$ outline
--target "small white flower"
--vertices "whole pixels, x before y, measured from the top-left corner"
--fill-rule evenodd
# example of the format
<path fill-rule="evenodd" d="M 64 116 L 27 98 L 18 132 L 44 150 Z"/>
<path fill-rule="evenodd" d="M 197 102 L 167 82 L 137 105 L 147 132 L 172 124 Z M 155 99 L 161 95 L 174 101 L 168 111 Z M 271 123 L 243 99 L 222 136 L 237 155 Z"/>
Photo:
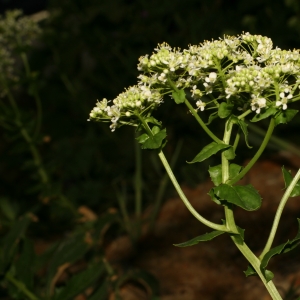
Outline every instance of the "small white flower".
<path fill-rule="evenodd" d="M 257 97 L 260 95 L 256 95 L 252 94 L 251 96 L 252 100 L 251 103 L 251 107 L 252 111 L 254 111 L 258 114 L 260 113 L 262 108 L 266 107 L 266 104 L 267 102 L 265 98 L 263 98 Z"/>
<path fill-rule="evenodd" d="M 287 89 L 285 89 L 285 91 L 280 93 L 280 97 L 281 99 L 280 101 L 276 101 L 276 106 L 282 106 L 282 109 L 285 110 L 287 109 L 287 106 L 288 100 L 292 98 L 293 96 L 293 95 L 288 92 L 291 92 Z M 289 93 L 286 97 L 285 94 L 287 93 Z"/>
<path fill-rule="evenodd" d="M 200 100 L 196 102 L 197 110 L 200 109 L 202 111 L 204 111 L 204 109 L 206 105 L 205 103 Z"/>
<path fill-rule="evenodd" d="M 207 83 L 212 84 L 216 81 L 217 77 L 217 74 L 215 72 L 211 72 L 208 77 L 205 78 L 205 80 Z"/>

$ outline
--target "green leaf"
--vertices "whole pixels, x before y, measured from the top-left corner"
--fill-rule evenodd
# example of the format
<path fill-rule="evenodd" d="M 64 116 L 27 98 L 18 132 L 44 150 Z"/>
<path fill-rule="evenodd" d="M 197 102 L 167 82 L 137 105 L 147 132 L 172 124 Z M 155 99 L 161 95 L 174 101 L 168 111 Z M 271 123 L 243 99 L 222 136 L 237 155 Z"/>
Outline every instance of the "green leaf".
<path fill-rule="evenodd" d="M 248 131 L 247 126 L 248 126 L 245 121 L 241 120 L 238 119 L 237 123 L 241 129 L 244 135 L 246 144 L 248 148 L 252 148 L 253 147 L 249 145 L 248 136 Z"/>
<path fill-rule="evenodd" d="M 187 162 L 190 163 L 194 163 L 203 161 L 213 155 L 217 153 L 218 151 L 226 149 L 232 146 L 224 144 L 219 144 L 215 142 L 212 142 L 203 148 L 191 162 Z"/>
<path fill-rule="evenodd" d="M 154 118 L 155 117 L 149 116 L 151 117 L 148 117 L 144 120 L 147 124 L 150 123 L 157 125 L 160 127 L 161 126 L 161 122 Z"/>
<path fill-rule="evenodd" d="M 285 188 L 288 188 L 293 179 L 293 178 L 290 172 L 285 169 L 283 165 L 282 170 L 282 171 L 284 179 L 285 184 Z M 295 186 L 291 194 L 290 193 L 290 197 L 295 197 L 300 195 L 300 181 L 298 181 Z"/>
<path fill-rule="evenodd" d="M 275 115 L 277 113 L 278 109 L 272 106 L 272 107 L 266 109 L 263 113 L 258 114 L 254 114 L 256 115 L 249 121 L 253 122 L 257 122 L 263 119 L 265 119 L 272 115 Z"/>
<path fill-rule="evenodd" d="M 207 123 L 204 124 L 208 125 L 212 123 L 211 122 L 215 119 L 218 118 L 218 111 L 215 112 L 211 114 L 210 115 Z"/>
<path fill-rule="evenodd" d="M 15 253 L 16 248 L 28 227 L 31 219 L 29 214 L 25 215 L 21 219 L 14 223 L 13 227 L 11 229 L 4 237 L 1 242 L 2 246 L 2 254 L 0 268 L 0 273 L 4 271 L 4 270 L 10 263 Z"/>
<path fill-rule="evenodd" d="M 231 146 L 230 148 L 224 151 L 224 154 L 227 160 L 232 160 L 234 159 L 236 155 L 235 154 L 234 148 Z"/>
<path fill-rule="evenodd" d="M 92 285 L 98 278 L 104 274 L 105 270 L 103 263 L 98 265 L 98 263 L 94 265 L 83 271 L 78 274 L 74 275 L 69 281 L 68 279 L 66 286 L 59 293 L 54 299 L 55 300 L 70 300 L 72 299 L 79 294 Z"/>
<path fill-rule="evenodd" d="M 264 256 L 261 262 L 261 267 L 260 265 L 261 270 L 265 276 L 266 280 L 268 281 L 272 279 L 272 275 L 274 276 L 272 272 L 265 269 L 269 262 L 269 261 L 273 256 L 289 252 L 290 251 L 300 244 L 300 220 L 299 218 L 297 219 L 298 223 L 298 232 L 296 236 L 293 240 L 289 241 L 289 239 L 287 242 L 273 248 L 268 251 Z"/>
<path fill-rule="evenodd" d="M 141 135 L 136 138 L 137 141 L 141 144 L 143 144 L 148 138 L 149 140 L 149 138 L 148 134 L 145 133 Z"/>
<path fill-rule="evenodd" d="M 161 147 L 164 139 L 165 139 L 167 134 L 166 133 L 166 129 L 163 129 L 158 132 L 155 130 L 156 133 L 155 133 L 153 137 L 149 137 L 143 144 L 142 142 L 142 149 L 156 149 Z M 157 128 L 159 127 L 154 127 Z"/>
<path fill-rule="evenodd" d="M 209 167 L 208 171 L 210 175 L 210 177 L 212 181 L 215 185 L 216 186 L 220 185 L 222 182 L 222 165 L 216 165 L 218 166 Z"/>
<path fill-rule="evenodd" d="M 33 290 L 34 268 L 34 264 L 33 264 L 35 257 L 33 242 L 27 238 L 25 238 L 22 243 L 21 252 L 17 261 L 15 265 L 16 271 L 16 278 L 18 279 L 25 284 L 25 285 L 29 290 Z"/>
<path fill-rule="evenodd" d="M 186 242 L 178 244 L 173 244 L 174 246 L 179 247 L 183 247 L 192 246 L 204 241 L 209 241 L 218 236 L 224 233 L 225 232 L 221 231 L 216 230 L 209 233 L 204 234 L 194 238 Z"/>
<path fill-rule="evenodd" d="M 275 124 L 276 126 L 280 124 L 285 124 L 292 120 L 295 115 L 297 114 L 298 110 L 290 109 L 286 109 L 288 110 L 282 110 L 276 115 L 275 120 Z"/>
<path fill-rule="evenodd" d="M 172 96 L 176 103 L 177 104 L 185 103 L 184 102 L 186 97 L 185 93 L 183 89 L 175 91 L 172 92 Z"/>
<path fill-rule="evenodd" d="M 254 268 L 253 269 L 252 265 L 248 265 L 248 267 L 246 271 L 244 271 L 244 272 L 246 276 L 246 277 L 251 276 L 258 275 Z"/>
<path fill-rule="evenodd" d="M 242 186 L 232 186 L 225 184 L 221 184 L 213 189 L 216 196 L 220 200 L 224 200 L 228 202 L 236 205 L 246 210 L 251 211 L 256 210 L 260 207 L 261 203 L 261 198 L 257 191 L 256 191 L 252 185 Z"/>
<path fill-rule="evenodd" d="M 50 288 L 51 281 L 60 266 L 66 263 L 73 263 L 79 259 L 82 258 L 89 248 L 89 245 L 85 241 L 85 232 L 78 232 L 66 240 L 61 243 L 57 248 L 52 258 L 49 263 L 49 267 L 47 277 L 48 288 L 48 292 L 50 292 L 49 288 Z"/>
<path fill-rule="evenodd" d="M 231 165 L 230 163 L 229 170 L 229 180 L 237 176 L 240 172 L 242 168 L 242 166 L 232 163 Z"/>
<path fill-rule="evenodd" d="M 218 116 L 221 118 L 227 118 L 231 113 L 234 106 L 233 104 L 228 104 L 225 102 L 223 102 L 219 105 L 218 110 Z"/>
<path fill-rule="evenodd" d="M 216 186 L 220 185 L 222 182 L 222 166 L 221 164 L 213 167 L 211 167 L 210 166 L 208 171 L 210 175 L 211 179 L 215 185 Z M 233 163 L 234 164 L 230 164 L 229 169 L 229 180 L 237 176 L 242 168 L 242 167 L 238 165 Z"/>
<path fill-rule="evenodd" d="M 0 200 L 0 210 L 6 218 L 10 221 L 14 221 L 16 219 L 17 211 L 16 213 L 16 208 L 14 207 L 9 199 L 5 197 L 1 197 Z"/>

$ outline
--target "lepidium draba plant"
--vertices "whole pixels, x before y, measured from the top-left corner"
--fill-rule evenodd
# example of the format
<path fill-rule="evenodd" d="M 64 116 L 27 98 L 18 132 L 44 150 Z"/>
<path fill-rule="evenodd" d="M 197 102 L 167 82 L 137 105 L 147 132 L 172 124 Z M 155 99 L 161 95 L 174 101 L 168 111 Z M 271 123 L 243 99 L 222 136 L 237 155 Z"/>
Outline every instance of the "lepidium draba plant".
<path fill-rule="evenodd" d="M 267 269 L 268 262 L 273 256 L 290 251 L 300 243 L 300 229 L 294 239 L 272 248 L 274 238 L 284 206 L 289 198 L 300 195 L 300 170 L 294 177 L 286 170 L 282 168 L 286 188 L 276 213 L 269 237 L 261 254 L 257 256 L 249 249 L 244 239 L 244 230 L 236 225 L 233 210 L 236 205 L 248 211 L 260 209 L 262 198 L 252 185 L 237 185 L 238 181 L 248 172 L 263 152 L 276 126 L 288 123 L 296 115 L 297 110 L 291 108 L 293 102 L 300 100 L 299 86 L 300 82 L 300 50 L 289 51 L 274 47 L 271 38 L 245 33 L 238 36 L 226 36 L 222 39 L 203 42 L 199 45 L 191 45 L 186 49 L 171 48 L 167 43 L 159 44 L 152 56 L 146 55 L 139 59 L 138 70 L 142 73 L 138 78 L 138 84 L 128 88 L 111 102 L 106 99 L 98 101 L 90 113 L 89 120 L 111 122 L 110 127 L 112 131 L 123 125 L 133 125 L 140 134 L 137 139 L 143 149 L 153 149 L 158 155 L 181 199 L 192 214 L 201 222 L 214 230 L 184 243 L 175 245 L 181 247 L 194 245 L 202 241 L 207 241 L 225 233 L 229 234 L 233 242 L 249 262 L 249 267 L 245 272 L 246 276 L 258 275 L 273 299 L 282 299 L 272 281 L 273 273 Z M 208 171 L 215 186 L 208 192 L 213 202 L 224 207 L 224 220 L 222 224 L 217 224 L 205 218 L 193 208 L 178 183 L 163 152 L 167 134 L 160 121 L 152 117 L 152 112 L 165 102 L 174 100 L 176 104 L 185 106 L 200 126 L 212 140 L 188 163 L 199 163 L 213 155 L 220 155 L 220 164 L 210 167 Z M 247 122 L 257 122 L 269 118 L 269 125 L 262 143 L 248 164 L 244 167 L 234 163 L 241 134 L 244 138 L 249 148 Z M 219 137 L 207 127 L 214 120 L 224 123 L 224 138 Z M 208 122 L 204 122 L 201 116 L 203 111 L 210 111 Z"/>

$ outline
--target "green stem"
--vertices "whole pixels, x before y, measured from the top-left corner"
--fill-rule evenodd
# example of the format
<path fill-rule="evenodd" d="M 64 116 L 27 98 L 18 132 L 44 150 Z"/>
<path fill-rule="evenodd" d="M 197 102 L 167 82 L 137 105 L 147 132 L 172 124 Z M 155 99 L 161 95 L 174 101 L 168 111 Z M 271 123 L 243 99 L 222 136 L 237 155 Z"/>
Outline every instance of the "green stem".
<path fill-rule="evenodd" d="M 231 231 L 231 232 L 238 233 L 238 231 L 235 222 L 231 204 L 229 204 L 224 206 L 226 222 L 227 229 Z M 229 162 L 225 155 L 225 154 L 224 150 L 221 155 L 222 165 L 222 183 L 226 183 L 229 177 Z M 225 144 L 229 144 L 232 131 L 233 123 L 230 119 L 228 119 L 225 125 L 225 127 L 223 141 Z"/>
<path fill-rule="evenodd" d="M 271 136 L 270 141 L 270 143 L 272 143 L 276 145 L 280 150 L 284 149 L 300 157 L 300 152 L 299 148 L 290 143 L 280 138 L 275 136 Z M 261 136 L 265 136 L 266 133 L 267 132 L 256 125 L 249 123 L 248 125 L 251 130 Z"/>
<path fill-rule="evenodd" d="M 238 116 L 238 119 L 241 120 L 242 119 L 251 113 L 252 113 L 252 110 L 249 109 L 242 114 Z"/>
<path fill-rule="evenodd" d="M 31 153 L 36 167 L 42 183 L 47 184 L 49 180 L 47 174 L 42 165 L 42 161 L 39 153 L 33 142 L 33 141 L 25 127 L 22 122 L 20 117 L 20 113 L 17 105 L 12 94 L 11 94 L 9 90 L 7 90 L 7 95 L 11 104 L 12 107 L 15 113 L 15 123 L 19 129 L 22 136 L 27 143 L 29 147 L 29 149 Z"/>
<path fill-rule="evenodd" d="M 204 130 L 213 140 L 219 144 L 223 142 L 217 137 L 213 134 L 213 133 L 206 125 L 200 117 L 197 112 L 186 98 L 185 99 L 184 103 L 188 108 L 197 121 Z M 176 92 L 178 92 L 179 91 L 175 84 L 174 83 L 170 78 L 168 78 L 168 82 L 173 90 Z"/>
<path fill-rule="evenodd" d="M 162 151 L 161 150 L 158 154 L 158 155 L 165 169 L 168 174 L 170 179 L 174 186 L 179 196 L 184 203 L 187 208 L 192 214 L 195 218 L 205 225 L 213 229 L 226 232 L 229 232 L 225 225 L 222 225 L 214 223 L 206 219 L 197 212 L 186 197 L 179 184 L 174 174 L 173 173 L 171 168 L 169 164 Z"/>
<path fill-rule="evenodd" d="M 286 203 L 290 196 L 295 186 L 299 180 L 300 178 L 300 169 L 299 169 L 294 178 L 286 190 L 279 204 L 273 223 L 268 240 L 259 258 L 262 259 L 266 253 L 270 250 L 275 237 L 276 232 L 278 227 L 281 216 Z"/>
<path fill-rule="evenodd" d="M 197 112 L 190 103 L 187 99 L 185 99 L 185 103 L 188 108 L 197 121 L 203 129 L 214 141 L 218 143 L 218 144 L 223 143 L 222 140 L 221 140 L 213 134 L 213 133 L 206 125 L 200 117 Z"/>
<path fill-rule="evenodd" d="M 40 98 L 36 87 L 34 82 L 34 84 L 32 94 L 35 100 L 37 109 L 36 126 L 33 137 L 33 139 L 34 141 L 37 137 L 40 131 L 42 120 L 42 107 Z M 31 72 L 30 67 L 27 56 L 25 52 L 22 52 L 21 54 L 21 58 L 23 62 L 25 68 L 26 76 L 30 81 L 31 78 Z"/>
<path fill-rule="evenodd" d="M 5 278 L 26 295 L 28 299 L 33 300 L 39 300 L 33 293 L 28 290 L 24 283 L 19 281 L 12 276 L 8 271 L 5 276 Z"/>
<path fill-rule="evenodd" d="M 197 219 L 202 223 L 207 226 L 213 229 L 228 232 L 226 226 L 214 223 L 206 219 L 199 214 L 193 207 L 189 201 L 186 197 L 179 184 L 164 154 L 161 149 L 161 151 L 159 151 L 158 155 L 167 173 L 177 192 L 187 208 L 194 216 Z M 153 134 L 147 123 L 144 120 L 137 112 L 136 115 L 138 117 L 142 124 L 148 135 L 153 137 Z"/>
<path fill-rule="evenodd" d="M 260 147 L 254 156 L 250 161 L 246 167 L 235 177 L 227 182 L 227 184 L 232 185 L 241 179 L 252 167 L 256 162 L 263 152 L 267 145 L 270 139 L 272 134 L 275 127 L 275 119 L 273 118 L 271 118 L 267 132 L 263 141 Z"/>
<path fill-rule="evenodd" d="M 268 291 L 273 300 L 282 300 L 282 298 L 272 281 L 267 282 L 265 278 L 260 269 L 260 261 L 244 242 L 241 244 L 238 243 L 233 240 L 236 246 L 244 256 L 249 262 L 255 270 L 263 283 Z M 232 239 L 234 239 L 234 236 L 232 236 Z"/>
<path fill-rule="evenodd" d="M 156 196 L 155 203 L 152 214 L 151 213 L 150 224 L 150 228 L 153 229 L 154 225 L 154 223 L 158 214 L 161 204 L 167 185 L 169 181 L 169 177 L 167 173 L 165 173 L 160 182 L 159 188 Z M 177 160 L 183 144 L 183 140 L 179 140 L 176 147 L 173 155 L 171 159 L 170 166 L 173 169 Z"/>
<path fill-rule="evenodd" d="M 241 239 L 235 235 L 239 233 L 235 223 L 234 216 L 231 203 L 230 205 L 225 205 L 224 209 L 225 209 L 226 224 L 227 228 L 230 232 L 237 233 L 235 234 L 230 234 L 231 238 L 236 246 L 253 267 L 261 279 L 266 288 L 271 296 L 275 300 L 282 300 L 282 299 L 272 281 L 267 282 L 265 278 L 260 269 L 260 261 L 255 255 L 249 248 L 243 240 L 241 243 Z M 223 151 L 222 156 L 222 183 L 226 183 L 229 177 L 229 163 Z M 232 130 L 233 124 L 230 119 L 226 122 L 223 140 L 224 144 L 229 144 Z"/>

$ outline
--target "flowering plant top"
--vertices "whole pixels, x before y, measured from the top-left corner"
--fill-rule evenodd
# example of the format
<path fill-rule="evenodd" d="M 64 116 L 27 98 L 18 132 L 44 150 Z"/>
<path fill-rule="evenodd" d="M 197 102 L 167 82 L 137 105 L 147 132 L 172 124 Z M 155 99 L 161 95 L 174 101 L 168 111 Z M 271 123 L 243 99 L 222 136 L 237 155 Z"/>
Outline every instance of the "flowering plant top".
<path fill-rule="evenodd" d="M 271 38 L 244 33 L 238 36 L 226 36 L 222 39 L 203 42 L 199 45 L 191 45 L 186 49 L 172 48 L 166 43 L 159 44 L 152 56 L 146 55 L 139 58 L 138 70 L 142 72 L 136 86 L 131 87 L 121 94 L 109 105 L 106 99 L 102 100 L 90 113 L 90 119 L 97 121 L 112 121 L 111 127 L 112 131 L 123 124 L 138 125 L 139 121 L 137 113 L 143 116 L 148 115 L 163 102 L 163 97 L 168 94 L 172 95 L 176 103 L 183 103 L 186 95 L 190 93 L 190 97 L 196 101 L 195 106 L 196 110 L 212 110 L 211 119 L 218 117 L 226 117 L 231 114 L 238 115 L 242 113 L 249 114 L 253 111 L 256 115 L 252 121 L 257 121 L 272 115 L 281 115 L 285 111 L 284 122 L 289 121 L 295 114 L 294 110 L 288 111 L 289 104 L 300 99 L 298 87 L 300 83 L 300 55 L 299 50 L 282 50 L 278 47 L 274 48 Z"/>

